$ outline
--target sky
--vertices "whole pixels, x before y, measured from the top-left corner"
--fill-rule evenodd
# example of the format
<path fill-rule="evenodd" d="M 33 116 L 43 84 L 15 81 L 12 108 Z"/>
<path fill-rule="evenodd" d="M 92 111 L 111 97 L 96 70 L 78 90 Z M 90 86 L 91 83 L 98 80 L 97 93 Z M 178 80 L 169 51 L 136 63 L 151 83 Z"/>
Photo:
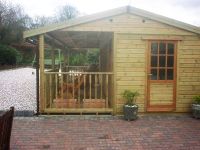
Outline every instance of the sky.
<path fill-rule="evenodd" d="M 11 0 L 6 0 L 16 4 L 20 4 L 24 9 L 27 14 L 32 17 L 39 16 L 50 16 L 54 15 L 58 8 L 63 6 L 64 5 L 68 4 L 73 6 L 77 8 L 82 15 L 87 15 L 103 11 L 128 5 L 148 11 L 161 15 L 181 21 L 187 23 L 198 26 L 200 26 L 200 0 Z"/>

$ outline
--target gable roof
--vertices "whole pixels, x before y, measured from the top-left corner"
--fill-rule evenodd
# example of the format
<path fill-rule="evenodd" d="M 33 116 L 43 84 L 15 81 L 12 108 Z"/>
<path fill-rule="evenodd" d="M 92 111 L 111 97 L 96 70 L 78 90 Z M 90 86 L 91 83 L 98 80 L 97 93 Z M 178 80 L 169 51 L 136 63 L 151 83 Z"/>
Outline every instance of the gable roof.
<path fill-rule="evenodd" d="M 198 27 L 169 18 L 153 13 L 140 9 L 130 6 L 124 6 L 126 7 L 122 7 L 99 13 L 98 13 L 91 15 L 80 17 L 73 19 L 68 20 L 60 23 L 57 23 L 34 29 L 25 31 L 23 34 L 24 39 L 25 38 L 41 34 L 53 31 L 58 30 L 65 28 L 74 26 L 94 21 L 105 18 L 123 14 L 127 13 L 131 14 L 136 15 L 147 18 L 166 24 L 182 29 L 198 34 L 200 34 L 200 30 Z"/>

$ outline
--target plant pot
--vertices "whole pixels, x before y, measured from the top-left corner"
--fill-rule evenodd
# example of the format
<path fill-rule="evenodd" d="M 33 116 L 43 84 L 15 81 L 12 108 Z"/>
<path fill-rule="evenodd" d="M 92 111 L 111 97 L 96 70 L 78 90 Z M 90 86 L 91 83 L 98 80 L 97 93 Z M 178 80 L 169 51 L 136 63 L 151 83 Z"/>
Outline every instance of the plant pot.
<path fill-rule="evenodd" d="M 200 118 L 200 104 L 192 104 L 192 114 L 194 118 Z"/>
<path fill-rule="evenodd" d="M 138 109 L 138 105 L 128 106 L 130 105 L 124 105 L 123 109 L 124 115 L 124 119 L 130 121 L 130 120 L 134 120 L 137 119 Z"/>
<path fill-rule="evenodd" d="M 76 99 L 55 99 L 54 101 L 56 109 L 57 108 L 78 108 L 78 103 Z"/>
<path fill-rule="evenodd" d="M 83 103 L 82 107 L 85 108 L 105 108 L 105 99 L 83 99 Z"/>

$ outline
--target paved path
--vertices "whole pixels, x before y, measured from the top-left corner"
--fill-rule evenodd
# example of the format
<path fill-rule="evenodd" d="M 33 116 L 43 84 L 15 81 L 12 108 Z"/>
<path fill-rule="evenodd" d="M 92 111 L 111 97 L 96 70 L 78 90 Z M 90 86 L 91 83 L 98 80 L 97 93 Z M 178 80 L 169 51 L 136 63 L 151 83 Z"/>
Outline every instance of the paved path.
<path fill-rule="evenodd" d="M 44 150 L 48 149 L 55 150 L 61 150 L 63 149 L 70 150 L 132 150 L 148 149 L 156 150 L 158 149 L 163 150 L 167 149 L 172 150 L 200 150 L 200 119 L 197 120 L 185 115 L 144 115 L 146 116 L 140 116 L 139 120 L 128 122 L 119 117 L 111 117 L 81 116 L 69 117 L 71 116 L 46 117 L 42 116 L 37 118 L 15 118 L 13 126 L 11 142 L 11 150 L 38 150 L 36 149 Z"/>

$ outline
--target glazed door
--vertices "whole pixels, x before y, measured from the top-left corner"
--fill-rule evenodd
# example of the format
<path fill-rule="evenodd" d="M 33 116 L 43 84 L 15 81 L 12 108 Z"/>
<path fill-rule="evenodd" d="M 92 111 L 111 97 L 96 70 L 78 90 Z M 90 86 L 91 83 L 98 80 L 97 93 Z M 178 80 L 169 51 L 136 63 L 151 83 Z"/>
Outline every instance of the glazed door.
<path fill-rule="evenodd" d="M 149 51 L 148 72 L 148 84 L 147 88 L 148 94 L 147 107 L 147 111 L 171 111 L 175 110 L 176 106 L 176 42 L 172 41 L 150 41 L 149 44 Z"/>

